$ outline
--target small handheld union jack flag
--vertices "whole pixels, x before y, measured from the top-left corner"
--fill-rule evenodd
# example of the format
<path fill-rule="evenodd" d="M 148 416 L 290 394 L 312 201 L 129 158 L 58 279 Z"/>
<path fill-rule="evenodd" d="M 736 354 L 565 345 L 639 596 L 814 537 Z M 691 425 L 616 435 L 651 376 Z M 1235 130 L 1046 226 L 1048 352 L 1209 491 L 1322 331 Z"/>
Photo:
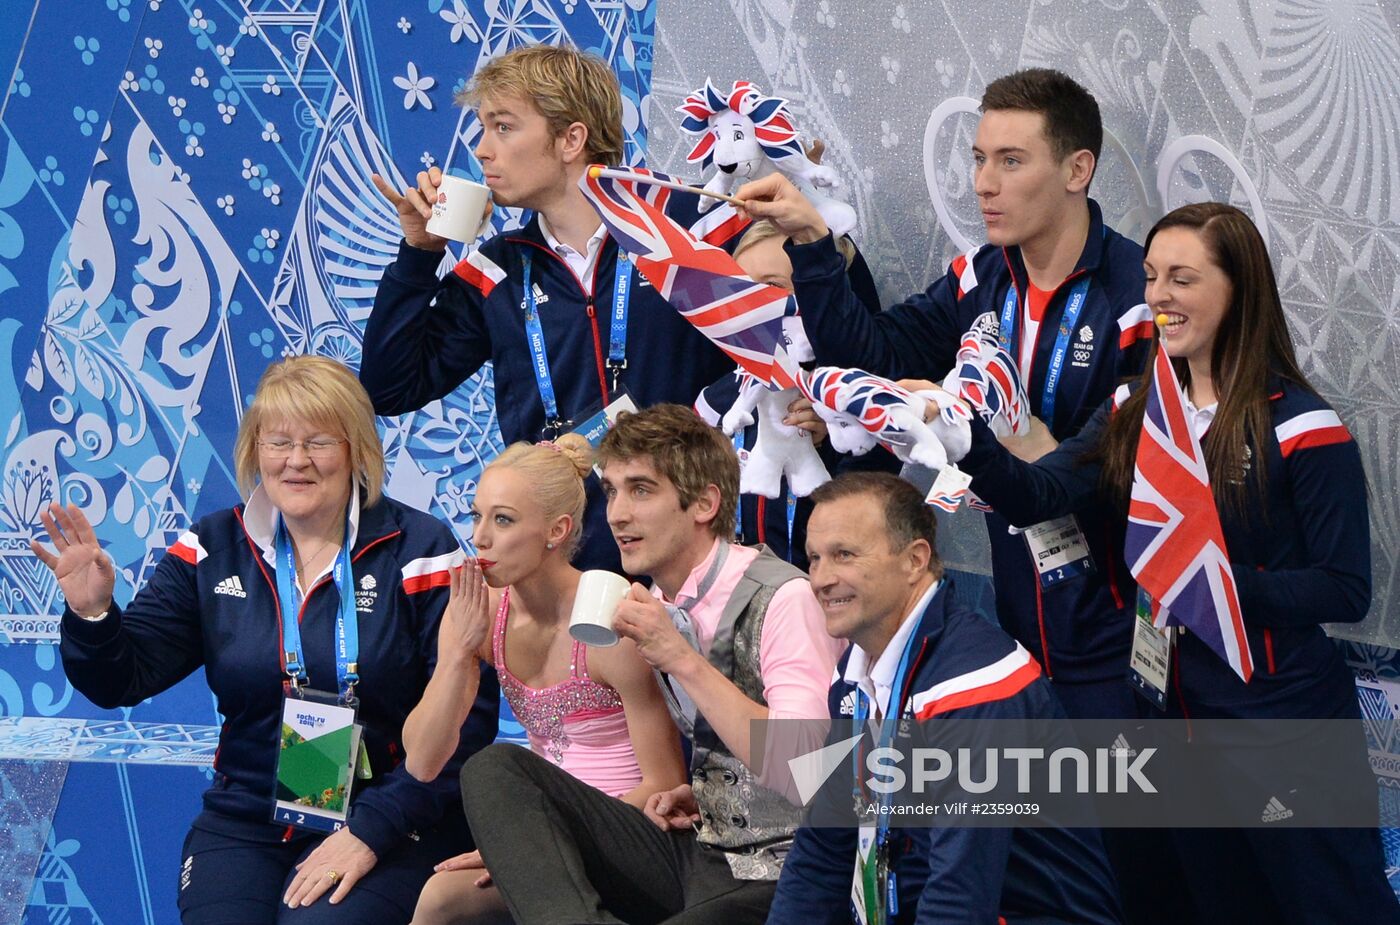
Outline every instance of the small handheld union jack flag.
<path fill-rule="evenodd" d="M 1155 604 L 1154 623 L 1159 627 L 1181 625 L 1196 634 L 1227 662 L 1246 683 L 1251 679 L 1253 666 L 1236 587 L 1200 444 L 1187 418 L 1185 400 L 1166 352 L 1159 346 L 1150 383 L 1131 492 L 1125 552 L 1131 573 Z"/>
<path fill-rule="evenodd" d="M 602 168 L 587 170 L 579 186 L 621 248 L 633 257 L 638 271 L 652 283 L 665 299 L 744 370 L 772 388 L 787 388 L 797 385 L 798 366 L 786 354 L 782 322 L 790 295 L 783 289 L 751 280 L 725 250 L 702 241 L 663 212 L 663 205 L 673 191 L 653 181 L 677 185 L 670 177 L 641 168 L 630 168 L 631 178 Z"/>

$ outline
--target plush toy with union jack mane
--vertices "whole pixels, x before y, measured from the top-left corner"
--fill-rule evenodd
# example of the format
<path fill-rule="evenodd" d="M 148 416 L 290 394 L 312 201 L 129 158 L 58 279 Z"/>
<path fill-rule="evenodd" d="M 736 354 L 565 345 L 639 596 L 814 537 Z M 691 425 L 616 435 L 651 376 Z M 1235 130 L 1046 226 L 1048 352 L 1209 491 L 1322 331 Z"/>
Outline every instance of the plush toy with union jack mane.
<path fill-rule="evenodd" d="M 903 461 L 938 470 L 948 464 L 948 453 L 935 428 L 941 429 L 942 415 L 930 425 L 923 422 L 926 399 L 939 400 L 936 393 L 912 393 L 891 381 L 860 370 L 835 367 L 819 367 L 804 377 L 803 391 L 812 402 L 815 411 L 828 425 L 833 449 L 862 456 L 877 444 L 884 445 Z"/>
<path fill-rule="evenodd" d="M 977 318 L 961 340 L 954 367 L 943 381 L 941 388 L 964 401 L 983 418 L 998 437 L 1025 435 L 1030 429 L 1030 413 L 1029 404 L 1017 365 L 998 340 L 998 323 L 993 313 L 987 312 Z M 962 454 L 950 454 L 954 460 L 961 459 Z"/>
<path fill-rule="evenodd" d="M 775 499 L 782 497 L 781 479 L 785 476 L 794 497 L 806 497 L 831 478 L 809 435 L 805 431 L 783 422 L 789 404 L 801 395 L 798 388 L 772 390 L 748 374 L 742 374 L 741 385 L 736 402 L 721 418 L 721 429 L 731 436 L 757 421 L 758 427 L 756 438 L 741 468 L 740 492 Z"/>
<path fill-rule="evenodd" d="M 775 499 L 782 497 L 781 481 L 785 477 L 794 496 L 806 497 L 831 478 L 808 432 L 783 422 L 789 404 L 803 395 L 798 385 L 777 389 L 773 388 L 740 369 L 735 371 L 741 383 L 736 401 L 721 418 L 720 427 L 730 437 L 757 422 L 757 435 L 741 466 L 740 492 Z M 789 300 L 788 313 L 781 321 L 786 354 L 793 362 L 804 363 L 815 359 L 794 300 Z"/>
<path fill-rule="evenodd" d="M 856 215 L 852 207 L 820 191 L 841 185 L 834 169 L 810 161 L 798 141 L 799 133 L 791 118 L 787 100 L 764 95 L 749 81 L 736 81 L 728 93 L 723 93 L 707 79 L 705 86 L 690 94 L 677 110 L 683 117 L 679 127 L 698 140 L 686 159 L 706 170 L 713 164 L 717 169 L 704 188 L 714 193 L 729 194 L 739 185 L 778 172 L 788 177 L 815 206 L 833 233 L 838 237 L 855 229 Z M 702 198 L 701 211 L 708 209 L 714 201 Z"/>

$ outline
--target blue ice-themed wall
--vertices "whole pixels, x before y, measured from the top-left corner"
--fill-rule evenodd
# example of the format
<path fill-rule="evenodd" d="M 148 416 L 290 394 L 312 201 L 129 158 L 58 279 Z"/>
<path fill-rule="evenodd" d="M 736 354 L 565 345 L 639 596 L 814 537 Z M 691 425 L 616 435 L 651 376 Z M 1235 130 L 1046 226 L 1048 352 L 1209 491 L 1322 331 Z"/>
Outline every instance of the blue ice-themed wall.
<path fill-rule="evenodd" d="M 470 72 L 488 57 L 524 44 L 569 42 L 611 61 L 622 83 L 629 158 L 641 157 L 651 76 L 654 0 L 256 0 L 9 0 L 0 34 L 0 74 L 7 80 L 0 125 L 0 923 L 173 922 L 178 849 L 208 777 L 219 721 L 201 675 L 131 710 L 98 711 L 69 688 L 56 657 L 58 589 L 27 546 L 40 508 L 55 499 L 82 505 L 119 567 L 120 600 L 141 584 L 165 548 L 193 517 L 237 502 L 230 453 L 241 411 L 266 363 L 286 353 L 318 352 L 358 365 L 362 330 L 380 274 L 397 249 L 397 222 L 368 179 L 375 172 L 401 183 L 429 164 L 480 178 L 471 150 L 480 128 L 452 99 Z M 461 528 L 480 461 L 500 448 L 489 372 L 419 413 L 383 421 L 390 493 Z M 496 226 L 517 225 L 523 216 L 506 209 Z"/>

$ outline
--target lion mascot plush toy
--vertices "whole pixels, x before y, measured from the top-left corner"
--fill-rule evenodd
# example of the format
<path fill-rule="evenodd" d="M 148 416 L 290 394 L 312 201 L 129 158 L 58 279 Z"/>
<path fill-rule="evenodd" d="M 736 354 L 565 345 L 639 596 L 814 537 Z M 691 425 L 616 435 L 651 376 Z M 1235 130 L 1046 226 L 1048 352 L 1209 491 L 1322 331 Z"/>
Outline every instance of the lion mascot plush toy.
<path fill-rule="evenodd" d="M 821 191 L 839 186 L 840 180 L 833 168 L 815 163 L 806 156 L 798 140 L 799 134 L 790 117 L 787 100 L 763 95 L 749 81 L 736 81 L 727 95 L 722 93 L 707 79 L 705 86 L 691 94 L 677 110 L 682 116 L 681 129 L 699 138 L 686 159 L 706 169 L 713 165 L 718 169 L 703 187 L 711 192 L 729 195 L 740 184 L 778 172 L 784 174 L 807 196 L 837 238 L 855 229 L 856 215 L 851 206 Z M 714 202 L 705 198 L 699 207 L 705 212 Z"/>

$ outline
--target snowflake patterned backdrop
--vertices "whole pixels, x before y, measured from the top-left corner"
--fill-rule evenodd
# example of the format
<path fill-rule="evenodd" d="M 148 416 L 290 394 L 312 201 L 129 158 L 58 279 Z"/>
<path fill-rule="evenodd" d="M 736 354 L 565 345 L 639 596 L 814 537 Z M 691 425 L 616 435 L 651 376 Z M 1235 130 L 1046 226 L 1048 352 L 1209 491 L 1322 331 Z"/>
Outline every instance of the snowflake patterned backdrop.
<path fill-rule="evenodd" d="M 860 241 L 890 301 L 927 284 L 965 241 L 981 238 L 967 151 L 977 96 L 990 78 L 1026 65 L 1061 67 L 1098 95 L 1109 131 L 1095 191 L 1114 225 L 1138 239 L 1164 209 L 1191 199 L 1226 198 L 1251 211 L 1267 231 L 1306 368 L 1358 435 L 1372 484 L 1377 599 L 1368 623 L 1344 631 L 1373 643 L 1400 641 L 1400 502 L 1397 400 L 1400 222 L 1397 5 L 1379 0 L 1169 0 L 908 0 L 862 3 L 851 0 L 341 0 L 10 0 L 0 43 L 0 291 L 0 557 L 0 922 L 172 922 L 179 841 L 205 787 L 218 718 L 201 676 L 133 709 L 100 712 L 72 693 L 55 658 L 57 588 L 27 548 L 41 507 L 56 499 L 83 505 L 119 566 L 125 599 L 188 520 L 236 501 L 229 455 L 240 411 L 266 362 L 287 352 L 316 351 L 354 364 L 377 278 L 397 247 L 396 221 L 367 180 L 376 171 L 404 181 L 429 164 L 480 178 L 470 151 L 480 127 L 450 100 L 477 62 L 521 43 L 569 41 L 607 57 L 623 82 L 629 158 L 639 159 L 649 133 L 654 167 L 690 174 L 670 110 L 705 80 L 751 79 L 794 102 L 799 124 L 823 137 L 860 219 Z M 461 527 L 481 460 L 499 449 L 489 373 L 419 413 L 383 422 L 392 494 Z M 1362 677 L 1397 682 L 1396 654 L 1375 644 L 1348 651 Z M 950 561 L 978 570 L 980 523 L 944 531 Z M 987 586 L 966 582 L 960 592 L 987 610 Z M 659 15 L 656 97 L 652 106 L 652 33 Z M 523 216 L 507 210 L 496 227 L 518 226 Z"/>
<path fill-rule="evenodd" d="M 609 60 L 622 82 L 628 158 L 639 160 L 644 149 L 655 9 L 649 0 L 14 0 L 0 34 L 0 71 L 7 79 L 0 117 L 0 789 L 5 839 L 0 841 L 0 922 L 173 922 L 178 846 L 206 783 L 219 720 L 201 675 L 131 710 L 97 711 L 66 684 L 54 645 L 61 604 L 55 583 L 27 546 L 42 530 L 37 513 L 53 500 L 82 506 L 117 564 L 122 601 L 141 585 L 168 544 L 194 518 L 237 502 L 230 454 L 241 412 L 269 360 L 310 351 L 359 365 L 362 333 L 379 277 L 398 249 L 397 221 L 368 179 L 375 172 L 403 185 L 428 165 L 480 180 L 472 151 L 481 127 L 452 100 L 477 65 L 506 50 L 530 43 L 572 43 Z M 500 450 L 489 369 L 439 404 L 382 423 L 390 494 L 441 517 L 467 538 L 466 508 L 483 461 Z M 521 225 L 519 210 L 497 210 L 498 229 Z"/>

